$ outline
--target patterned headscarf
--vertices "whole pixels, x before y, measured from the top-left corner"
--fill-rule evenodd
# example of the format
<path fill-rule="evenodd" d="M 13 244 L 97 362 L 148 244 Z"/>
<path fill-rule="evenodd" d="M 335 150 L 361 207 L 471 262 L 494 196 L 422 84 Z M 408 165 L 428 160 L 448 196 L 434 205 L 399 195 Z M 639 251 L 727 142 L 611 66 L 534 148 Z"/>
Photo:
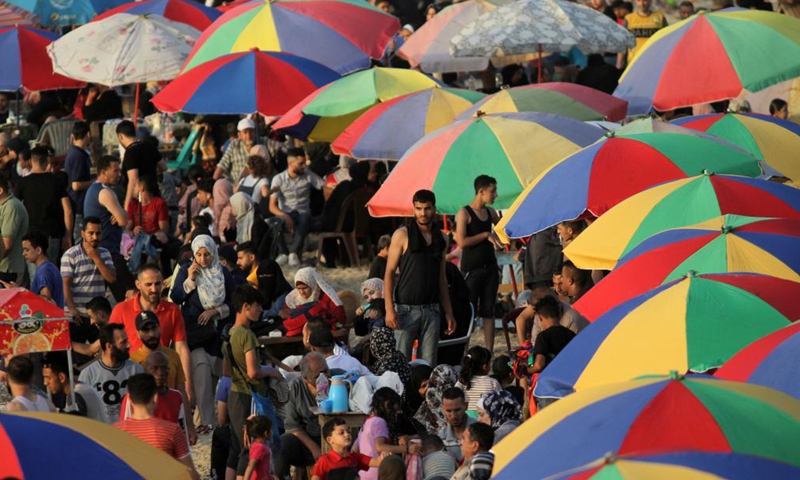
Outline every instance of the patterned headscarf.
<path fill-rule="evenodd" d="M 491 420 L 491 428 L 496 429 L 509 421 L 521 421 L 521 408 L 519 404 L 512 394 L 505 390 L 489 392 L 481 396 L 478 402 L 477 408 L 485 411 Z"/>
<path fill-rule="evenodd" d="M 371 278 L 364 281 L 361 285 L 361 289 L 362 299 L 368 300 L 372 300 L 378 298 L 383 298 L 383 294 L 384 284 L 382 279 L 378 278 Z"/>
<path fill-rule="evenodd" d="M 410 368 L 407 360 L 403 354 L 396 349 L 396 341 L 393 330 L 387 327 L 378 327 L 373 330 L 370 342 L 370 350 L 372 354 L 376 359 L 374 366 L 374 374 L 381 375 L 389 370 L 398 374 L 401 381 L 404 385 L 409 381 L 411 374 Z"/>
<path fill-rule="evenodd" d="M 442 404 L 443 394 L 445 390 L 455 385 L 457 381 L 457 376 L 455 371 L 450 365 L 438 365 L 433 371 L 429 380 L 428 387 L 424 401 L 413 418 L 422 423 L 430 434 L 437 434 L 441 428 L 446 425 L 446 419 L 442 411 Z"/>
<path fill-rule="evenodd" d="M 220 263 L 216 244 L 210 236 L 206 235 L 199 235 L 192 241 L 191 245 L 193 256 L 202 248 L 206 248 L 212 257 L 212 261 L 208 267 L 200 268 L 196 281 L 198 295 L 202 305 L 205 309 L 209 309 L 221 306 L 225 299 L 226 294 L 224 274 Z"/>

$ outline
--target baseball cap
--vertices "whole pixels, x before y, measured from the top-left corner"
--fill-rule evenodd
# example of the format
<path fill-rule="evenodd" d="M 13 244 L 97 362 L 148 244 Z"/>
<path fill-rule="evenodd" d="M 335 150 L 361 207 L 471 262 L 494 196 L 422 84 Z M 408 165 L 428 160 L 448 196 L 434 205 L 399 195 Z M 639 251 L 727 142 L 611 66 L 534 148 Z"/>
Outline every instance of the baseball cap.
<path fill-rule="evenodd" d="M 320 348 L 324 348 L 329 347 L 334 345 L 334 339 L 333 335 L 331 331 L 325 328 L 320 328 L 312 331 L 309 337 L 309 345 Z"/>
<path fill-rule="evenodd" d="M 239 121 L 237 126 L 237 130 L 239 131 L 243 131 L 249 129 L 255 129 L 255 123 L 252 119 L 246 118 Z"/>
<path fill-rule="evenodd" d="M 159 325 L 158 316 L 157 318 L 156 314 L 150 311 L 143 311 L 136 315 L 135 323 L 137 330 L 141 331 L 153 325 Z"/>

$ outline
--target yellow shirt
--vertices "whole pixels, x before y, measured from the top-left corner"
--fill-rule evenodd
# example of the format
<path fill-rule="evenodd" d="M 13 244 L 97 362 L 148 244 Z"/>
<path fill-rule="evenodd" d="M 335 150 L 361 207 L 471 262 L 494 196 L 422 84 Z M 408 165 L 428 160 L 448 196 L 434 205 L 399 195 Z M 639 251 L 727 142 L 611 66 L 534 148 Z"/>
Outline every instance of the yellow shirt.
<path fill-rule="evenodd" d="M 179 386 L 183 386 L 185 382 L 185 375 L 182 367 L 182 363 L 179 355 L 176 351 L 160 345 L 159 350 L 167 356 L 168 361 L 169 371 L 167 382 L 169 388 L 175 389 Z M 146 371 L 146 358 L 152 352 L 144 346 L 130 354 L 130 360 L 141 365 Z"/>
<path fill-rule="evenodd" d="M 659 30 L 667 25 L 666 20 L 663 14 L 659 12 L 652 12 L 647 16 L 642 16 L 635 12 L 626 15 L 625 20 L 627 28 L 634 36 L 636 40 L 636 45 L 628 51 L 628 65 L 632 62 L 639 48 L 652 36 Z"/>

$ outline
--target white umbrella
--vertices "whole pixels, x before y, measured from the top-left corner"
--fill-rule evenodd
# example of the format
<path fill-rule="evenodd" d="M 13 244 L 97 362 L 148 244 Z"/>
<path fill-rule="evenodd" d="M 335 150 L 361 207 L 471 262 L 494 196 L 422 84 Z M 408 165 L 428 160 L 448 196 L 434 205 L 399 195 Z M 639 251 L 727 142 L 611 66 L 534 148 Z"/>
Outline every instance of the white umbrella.
<path fill-rule="evenodd" d="M 408 61 L 413 69 L 418 67 L 426 73 L 469 71 L 478 71 L 487 69 L 490 57 L 454 57 L 450 51 L 450 39 L 483 14 L 494 9 L 498 6 L 509 4 L 511 0 L 467 0 L 450 6 L 435 15 L 433 19 L 427 22 L 414 32 L 398 51 L 397 54 Z M 496 66 L 524 61 L 531 58 L 528 56 L 498 59 L 492 58 L 492 63 Z"/>
<path fill-rule="evenodd" d="M 566 52 L 575 46 L 585 54 L 608 52 L 623 52 L 636 44 L 632 34 L 605 15 L 585 6 L 560 0 L 517 0 L 480 16 L 451 39 L 451 52 L 457 57 L 493 57 L 548 52 Z"/>
<path fill-rule="evenodd" d="M 47 50 L 53 62 L 54 71 L 71 78 L 113 87 L 128 84 L 137 83 L 137 114 L 138 110 L 138 85 L 144 82 L 170 80 L 176 77 L 189 55 L 200 32 L 186 24 L 170 21 L 158 15 L 134 15 L 126 13 L 118 13 L 100 21 L 89 23 L 74 30 L 52 43 Z"/>

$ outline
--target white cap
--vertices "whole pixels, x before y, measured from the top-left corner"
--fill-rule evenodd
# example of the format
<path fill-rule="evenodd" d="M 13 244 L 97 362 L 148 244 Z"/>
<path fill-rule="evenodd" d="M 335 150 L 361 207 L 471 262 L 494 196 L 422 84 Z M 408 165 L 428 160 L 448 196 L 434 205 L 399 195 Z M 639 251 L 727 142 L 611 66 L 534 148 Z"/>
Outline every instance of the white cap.
<path fill-rule="evenodd" d="M 243 131 L 249 129 L 255 129 L 255 123 L 252 119 L 246 118 L 241 120 L 238 123 L 237 130 L 239 131 Z"/>
<path fill-rule="evenodd" d="M 415 33 L 415 29 L 411 24 L 407 24 L 402 27 L 403 30 L 408 30 L 411 34 Z"/>

